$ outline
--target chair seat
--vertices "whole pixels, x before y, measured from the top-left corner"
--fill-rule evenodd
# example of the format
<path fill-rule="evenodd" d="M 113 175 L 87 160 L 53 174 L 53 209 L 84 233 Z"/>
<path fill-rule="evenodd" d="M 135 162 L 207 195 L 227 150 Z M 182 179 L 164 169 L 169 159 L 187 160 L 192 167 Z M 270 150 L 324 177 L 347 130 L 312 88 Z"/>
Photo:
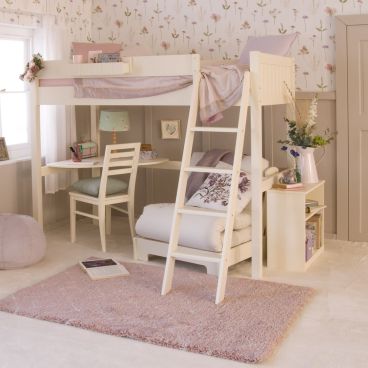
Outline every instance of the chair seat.
<path fill-rule="evenodd" d="M 101 177 L 93 177 L 79 180 L 71 185 L 70 189 L 93 197 L 98 197 L 100 185 Z M 120 193 L 126 190 L 128 186 L 126 182 L 118 179 L 109 177 L 107 180 L 106 195 L 111 195 L 115 194 Z"/>
<path fill-rule="evenodd" d="M 92 204 L 98 205 L 99 201 L 99 197 L 92 196 L 79 192 L 69 192 L 69 195 L 74 198 L 74 199 Z M 129 198 L 128 194 L 126 193 L 120 193 L 118 194 L 113 194 L 105 197 L 104 202 L 106 204 L 112 204 L 116 203 L 127 202 Z"/>

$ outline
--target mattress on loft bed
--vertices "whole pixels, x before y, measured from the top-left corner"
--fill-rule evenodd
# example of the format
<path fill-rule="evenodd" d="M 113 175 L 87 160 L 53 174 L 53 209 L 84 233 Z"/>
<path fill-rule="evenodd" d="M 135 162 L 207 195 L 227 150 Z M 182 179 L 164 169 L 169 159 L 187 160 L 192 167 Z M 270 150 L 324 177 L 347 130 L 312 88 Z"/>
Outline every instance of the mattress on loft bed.
<path fill-rule="evenodd" d="M 180 228 L 179 245 L 209 251 L 220 252 L 222 249 L 222 244 L 225 227 L 225 219 L 207 216 L 189 215 L 183 215 Z M 168 243 L 169 241 L 174 209 L 174 203 L 165 203 L 163 204 L 152 204 L 145 207 L 143 213 L 139 218 L 136 224 L 136 234 L 141 237 Z M 232 240 L 232 247 L 233 247 L 251 240 L 251 217 L 247 209 L 240 214 L 236 216 Z"/>
<path fill-rule="evenodd" d="M 124 99 L 149 97 L 171 92 L 185 88 L 192 84 L 192 75 L 184 75 L 182 76 L 113 77 L 107 78 L 79 78 L 60 80 L 50 79 L 40 80 L 40 87 L 47 87 L 74 86 L 74 98 Z M 242 91 L 242 84 L 244 73 L 250 67 L 236 63 L 230 64 L 205 66 L 201 68 L 201 79 L 199 89 L 199 107 L 200 118 L 202 122 L 211 123 L 219 120 L 223 117 L 221 113 L 239 101 Z"/>

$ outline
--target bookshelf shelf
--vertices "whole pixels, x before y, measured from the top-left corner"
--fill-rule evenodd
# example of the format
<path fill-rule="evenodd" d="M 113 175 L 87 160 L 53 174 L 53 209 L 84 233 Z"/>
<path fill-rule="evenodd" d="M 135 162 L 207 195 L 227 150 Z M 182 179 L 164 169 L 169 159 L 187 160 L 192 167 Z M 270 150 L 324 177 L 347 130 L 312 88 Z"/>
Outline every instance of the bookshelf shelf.
<path fill-rule="evenodd" d="M 316 214 L 320 213 L 321 211 L 327 207 L 328 206 L 322 205 L 324 206 L 318 206 L 312 209 L 310 213 L 306 213 L 305 216 L 305 221 L 306 221 L 312 217 Z"/>
<path fill-rule="evenodd" d="M 267 267 L 278 270 L 291 271 L 305 271 L 320 255 L 324 250 L 324 210 L 326 207 L 324 203 L 324 181 L 320 181 L 319 183 L 306 185 L 302 188 L 293 190 L 271 189 L 267 191 Z M 312 242 L 307 255 L 307 246 L 306 242 L 307 232 L 306 227 L 307 223 L 313 234 L 311 238 Z M 306 200 L 313 200 L 318 202 L 318 206 L 312 207 L 309 213 L 306 213 Z"/>

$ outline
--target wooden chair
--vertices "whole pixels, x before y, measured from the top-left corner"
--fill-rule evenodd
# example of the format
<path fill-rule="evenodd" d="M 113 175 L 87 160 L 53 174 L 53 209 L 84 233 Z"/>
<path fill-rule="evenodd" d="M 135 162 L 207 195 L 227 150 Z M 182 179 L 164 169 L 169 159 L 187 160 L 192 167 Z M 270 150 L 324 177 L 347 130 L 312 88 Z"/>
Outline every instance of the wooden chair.
<path fill-rule="evenodd" d="M 76 239 L 76 214 L 98 220 L 101 242 L 103 252 L 106 252 L 106 229 L 109 234 L 111 225 L 111 208 L 124 213 L 128 214 L 131 235 L 134 242 L 134 196 L 140 148 L 140 143 L 123 144 L 106 145 L 104 160 L 101 178 L 92 178 L 99 187 L 98 195 L 94 196 L 80 191 L 70 191 L 70 226 L 71 242 L 74 243 Z M 77 210 L 76 205 L 77 201 L 91 204 L 97 207 L 97 215 L 79 211 Z M 122 192 L 110 194 L 112 188 L 110 184 L 120 182 L 127 189 Z M 124 185 L 124 182 L 115 178 L 108 177 L 119 175 L 130 175 L 128 185 Z M 120 203 L 127 203 L 127 210 L 117 206 L 115 206 Z"/>

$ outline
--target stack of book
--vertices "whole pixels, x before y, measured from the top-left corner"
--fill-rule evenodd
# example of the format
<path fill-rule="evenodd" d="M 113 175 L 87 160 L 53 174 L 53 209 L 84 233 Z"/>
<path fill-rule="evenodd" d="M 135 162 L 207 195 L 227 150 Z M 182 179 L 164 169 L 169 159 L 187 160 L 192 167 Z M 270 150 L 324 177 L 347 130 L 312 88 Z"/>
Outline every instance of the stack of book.
<path fill-rule="evenodd" d="M 276 183 L 272 185 L 272 188 L 281 189 L 299 189 L 303 187 L 304 186 L 303 183 L 294 183 L 288 184 L 280 183 Z"/>
<path fill-rule="evenodd" d="M 315 200 L 309 199 L 307 199 L 305 205 L 305 211 L 306 213 L 310 213 L 313 209 L 314 208 L 315 208 L 319 206 L 319 202 Z"/>
<path fill-rule="evenodd" d="M 306 248 L 306 252 L 305 256 L 307 262 L 312 256 L 321 246 L 321 239 L 322 219 L 321 214 L 316 214 L 306 221 L 306 240 L 305 244 Z"/>
<path fill-rule="evenodd" d="M 306 227 L 306 234 L 305 251 L 306 249 L 305 256 L 305 261 L 308 261 L 312 256 L 315 250 L 316 246 L 316 230 L 314 226 L 307 222 Z"/>

